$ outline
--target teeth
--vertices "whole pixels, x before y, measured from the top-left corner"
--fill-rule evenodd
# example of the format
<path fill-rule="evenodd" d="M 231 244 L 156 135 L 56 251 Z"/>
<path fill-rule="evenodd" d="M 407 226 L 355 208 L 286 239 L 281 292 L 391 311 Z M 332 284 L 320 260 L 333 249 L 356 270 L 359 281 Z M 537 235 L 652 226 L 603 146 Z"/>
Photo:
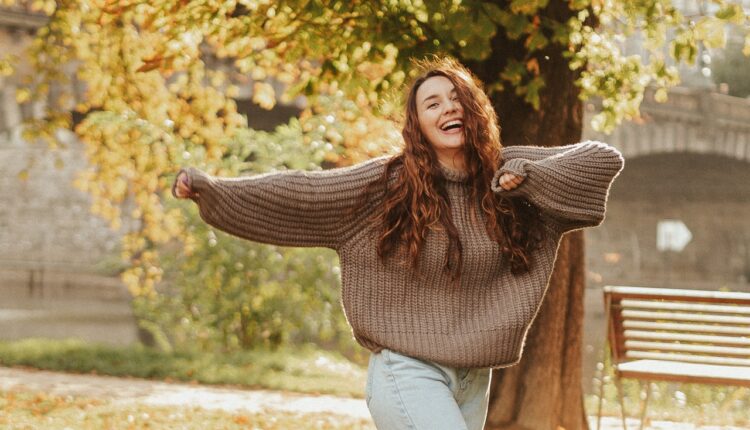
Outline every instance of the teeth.
<path fill-rule="evenodd" d="M 449 127 L 455 125 L 461 126 L 462 124 L 463 123 L 459 120 L 454 120 L 447 123 L 442 126 L 442 130 L 446 130 Z"/>

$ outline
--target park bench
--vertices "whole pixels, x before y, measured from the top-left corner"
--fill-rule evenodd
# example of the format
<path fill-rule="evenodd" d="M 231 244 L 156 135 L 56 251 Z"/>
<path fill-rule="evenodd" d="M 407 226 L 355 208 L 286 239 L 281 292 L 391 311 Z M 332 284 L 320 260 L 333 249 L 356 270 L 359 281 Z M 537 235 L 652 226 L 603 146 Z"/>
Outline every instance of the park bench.
<path fill-rule="evenodd" d="M 750 386 L 750 293 L 672 289 L 623 286 L 604 286 L 604 293 L 607 339 L 622 416 L 623 428 L 627 428 L 621 379 L 630 378 L 645 382 L 645 399 L 641 404 L 640 425 L 643 429 L 651 389 L 649 384 L 653 381 L 666 381 L 737 386 Z M 602 404 L 605 384 L 602 376 L 600 387 L 597 430 L 600 425 Z"/>

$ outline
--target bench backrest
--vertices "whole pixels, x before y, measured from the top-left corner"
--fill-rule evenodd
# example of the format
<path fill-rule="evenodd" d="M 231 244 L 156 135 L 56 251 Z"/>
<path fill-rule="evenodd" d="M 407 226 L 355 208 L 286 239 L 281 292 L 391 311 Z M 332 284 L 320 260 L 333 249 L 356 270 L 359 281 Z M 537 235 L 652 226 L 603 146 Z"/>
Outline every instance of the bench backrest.
<path fill-rule="evenodd" d="M 709 364 L 750 366 L 750 293 L 746 293 L 619 286 L 604 286 L 604 294 L 607 317 L 608 338 L 614 363 L 642 359 L 650 359 Z"/>

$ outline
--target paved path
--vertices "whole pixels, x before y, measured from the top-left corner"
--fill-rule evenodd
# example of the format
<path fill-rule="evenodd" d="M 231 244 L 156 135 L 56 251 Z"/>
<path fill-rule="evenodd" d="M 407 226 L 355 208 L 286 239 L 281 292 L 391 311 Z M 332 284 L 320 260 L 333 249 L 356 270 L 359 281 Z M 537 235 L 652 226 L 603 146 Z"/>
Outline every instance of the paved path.
<path fill-rule="evenodd" d="M 115 402 L 138 403 L 156 406 L 179 405 L 192 405 L 210 409 L 220 409 L 232 412 L 238 411 L 259 412 L 265 409 L 303 413 L 323 412 L 350 416 L 360 418 L 369 418 L 369 413 L 364 400 L 324 395 L 317 395 L 265 390 L 255 390 L 164 382 L 141 379 L 91 375 L 70 374 L 57 372 L 0 367 L 0 390 L 40 392 L 60 396 L 68 395 L 110 400 Z"/>
<path fill-rule="evenodd" d="M 232 412 L 259 412 L 263 410 L 275 410 L 283 412 L 308 413 L 322 412 L 368 419 L 369 414 L 364 400 L 325 395 L 316 395 L 266 390 L 253 390 L 155 381 L 131 378 L 123 378 L 104 376 L 71 374 L 47 371 L 0 367 L 0 390 L 40 392 L 61 396 L 71 395 L 127 403 L 138 403 L 157 406 L 197 406 L 209 409 L 220 409 Z M 744 430 L 738 427 L 696 426 L 692 424 L 661 421 L 653 421 L 647 430 Z M 622 430 L 620 419 L 605 417 L 602 421 L 602 430 Z M 638 429 L 637 419 L 628 422 L 628 429 Z M 595 418 L 591 418 L 591 430 L 596 428 Z"/>

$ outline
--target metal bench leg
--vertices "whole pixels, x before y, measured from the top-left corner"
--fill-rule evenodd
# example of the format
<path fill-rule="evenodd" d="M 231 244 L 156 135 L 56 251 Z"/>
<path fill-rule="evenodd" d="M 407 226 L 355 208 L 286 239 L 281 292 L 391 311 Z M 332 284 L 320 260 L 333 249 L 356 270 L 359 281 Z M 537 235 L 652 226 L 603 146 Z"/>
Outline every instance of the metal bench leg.
<path fill-rule="evenodd" d="M 622 421 L 623 429 L 627 430 L 626 418 L 624 402 L 624 395 L 620 378 L 615 374 L 615 383 L 617 388 L 618 394 L 618 399 L 620 404 Z"/>
<path fill-rule="evenodd" d="M 651 392 L 650 381 L 646 381 L 645 383 L 646 387 L 646 396 L 642 407 L 640 419 L 640 430 L 643 430 L 643 428 L 646 416 L 646 412 Z"/>
<path fill-rule="evenodd" d="M 604 389 L 606 374 L 606 369 L 603 365 L 600 374 L 599 400 L 597 418 L 597 424 L 596 429 L 599 430 L 601 429 L 601 425 L 602 407 L 603 403 Z"/>

